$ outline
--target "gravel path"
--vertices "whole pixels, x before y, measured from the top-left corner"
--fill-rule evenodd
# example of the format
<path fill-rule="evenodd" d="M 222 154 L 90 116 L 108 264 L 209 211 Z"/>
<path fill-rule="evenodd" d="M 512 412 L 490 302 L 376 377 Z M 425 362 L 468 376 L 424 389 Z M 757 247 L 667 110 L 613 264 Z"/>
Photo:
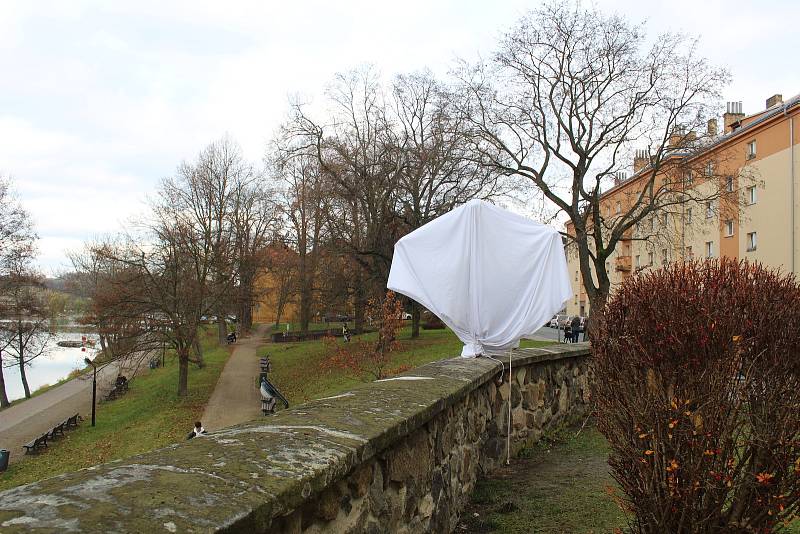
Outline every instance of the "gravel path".
<path fill-rule="evenodd" d="M 267 326 L 263 325 L 256 325 L 256 330 L 251 336 L 239 339 L 236 344 L 233 353 L 228 360 L 224 368 L 203 414 L 202 423 L 206 430 L 212 431 L 255 419 L 261 416 L 260 403 L 260 396 L 257 384 L 259 372 L 259 363 L 256 352 L 257 347 L 264 343 L 264 338 Z"/>

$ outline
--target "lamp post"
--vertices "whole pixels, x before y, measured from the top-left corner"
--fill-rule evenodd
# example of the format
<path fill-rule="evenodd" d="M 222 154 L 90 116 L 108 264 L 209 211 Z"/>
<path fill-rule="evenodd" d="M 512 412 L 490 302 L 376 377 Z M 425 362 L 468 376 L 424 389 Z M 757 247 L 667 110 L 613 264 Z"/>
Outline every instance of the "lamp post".
<path fill-rule="evenodd" d="M 92 395 L 92 407 L 91 426 L 93 427 L 95 426 L 96 396 L 96 386 L 97 368 L 93 361 L 88 358 L 85 358 L 85 362 L 93 367 L 93 372 Z"/>

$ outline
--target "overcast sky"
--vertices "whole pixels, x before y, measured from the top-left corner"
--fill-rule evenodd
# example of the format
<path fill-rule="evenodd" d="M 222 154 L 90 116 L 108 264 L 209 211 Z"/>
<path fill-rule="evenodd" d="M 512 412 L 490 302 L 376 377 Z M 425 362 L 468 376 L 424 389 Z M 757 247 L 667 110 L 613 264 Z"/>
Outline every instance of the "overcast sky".
<path fill-rule="evenodd" d="M 286 114 L 288 98 L 294 94 L 318 95 L 335 73 L 367 63 L 375 64 L 385 76 L 427 68 L 444 75 L 456 59 L 490 54 L 498 35 L 536 2 L 511 0 L 367 2 L 342 0 L 275 2 L 266 1 L 186 2 L 151 1 L 119 2 L 0 0 L 0 173 L 12 176 L 25 206 L 32 213 L 40 236 L 40 265 L 50 274 L 68 266 L 64 249 L 78 248 L 84 240 L 120 229 L 130 217 L 143 211 L 143 202 L 161 177 L 172 174 L 179 161 L 193 158 L 205 144 L 227 133 L 240 142 L 248 158 L 260 162 L 266 141 Z M 788 97 L 800 92 L 800 78 L 793 55 L 800 49 L 796 24 L 800 10 L 800 1 L 684 1 L 598 0 L 599 8 L 627 15 L 633 21 L 646 20 L 649 35 L 673 29 L 701 36 L 701 51 L 715 63 L 729 67 L 734 77 L 724 100 L 741 100 L 747 114 L 764 108 L 765 99 L 776 92 Z"/>

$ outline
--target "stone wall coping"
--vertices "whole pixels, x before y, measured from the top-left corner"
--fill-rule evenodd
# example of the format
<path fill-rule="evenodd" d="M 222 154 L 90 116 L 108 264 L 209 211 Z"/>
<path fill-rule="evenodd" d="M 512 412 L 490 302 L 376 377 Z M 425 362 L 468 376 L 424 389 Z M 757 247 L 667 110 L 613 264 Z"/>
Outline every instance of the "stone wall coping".
<path fill-rule="evenodd" d="M 345 393 L 311 401 L 269 417 L 210 433 L 205 436 L 149 452 L 0 492 L 0 529 L 4 532 L 29 532 L 38 529 L 66 532 L 179 532 L 258 531 L 273 518 L 290 512 L 356 467 L 419 428 L 498 374 L 501 369 L 495 360 L 456 358 L 429 363 L 390 379 L 362 384 Z M 515 350 L 511 355 L 512 367 L 523 367 L 540 362 L 589 356 L 588 343 Z"/>

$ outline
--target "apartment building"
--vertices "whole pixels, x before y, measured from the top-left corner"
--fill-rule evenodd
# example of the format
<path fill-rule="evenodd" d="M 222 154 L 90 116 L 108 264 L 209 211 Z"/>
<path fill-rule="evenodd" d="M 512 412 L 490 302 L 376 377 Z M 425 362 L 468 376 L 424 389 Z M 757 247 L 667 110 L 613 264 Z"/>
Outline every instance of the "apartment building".
<path fill-rule="evenodd" d="M 681 203 L 647 217 L 625 234 L 606 264 L 613 288 L 635 273 L 661 267 L 671 262 L 692 259 L 725 257 L 755 261 L 789 272 L 800 273 L 800 146 L 800 120 L 800 95 L 784 101 L 780 94 L 767 98 L 765 110 L 749 115 L 743 114 L 740 102 L 730 102 L 723 117 L 724 127 L 718 134 L 716 120 L 709 121 L 704 143 L 682 152 L 677 145 L 671 157 L 676 164 L 659 166 L 659 173 L 680 172 L 687 196 L 699 199 Z M 637 151 L 633 163 L 633 174 L 629 179 L 619 175 L 613 187 L 603 193 L 600 204 L 601 214 L 608 219 L 623 212 L 654 174 L 646 152 Z M 567 303 L 567 314 L 589 314 L 589 301 L 582 283 L 577 253 L 567 246 L 567 257 L 574 297 Z M 711 188 L 717 188 L 721 195 L 718 200 L 698 200 L 712 197 Z M 694 137 L 693 131 L 679 136 L 675 143 Z M 723 202 L 726 192 L 733 201 Z M 566 230 L 569 234 L 573 228 L 568 223 Z"/>

